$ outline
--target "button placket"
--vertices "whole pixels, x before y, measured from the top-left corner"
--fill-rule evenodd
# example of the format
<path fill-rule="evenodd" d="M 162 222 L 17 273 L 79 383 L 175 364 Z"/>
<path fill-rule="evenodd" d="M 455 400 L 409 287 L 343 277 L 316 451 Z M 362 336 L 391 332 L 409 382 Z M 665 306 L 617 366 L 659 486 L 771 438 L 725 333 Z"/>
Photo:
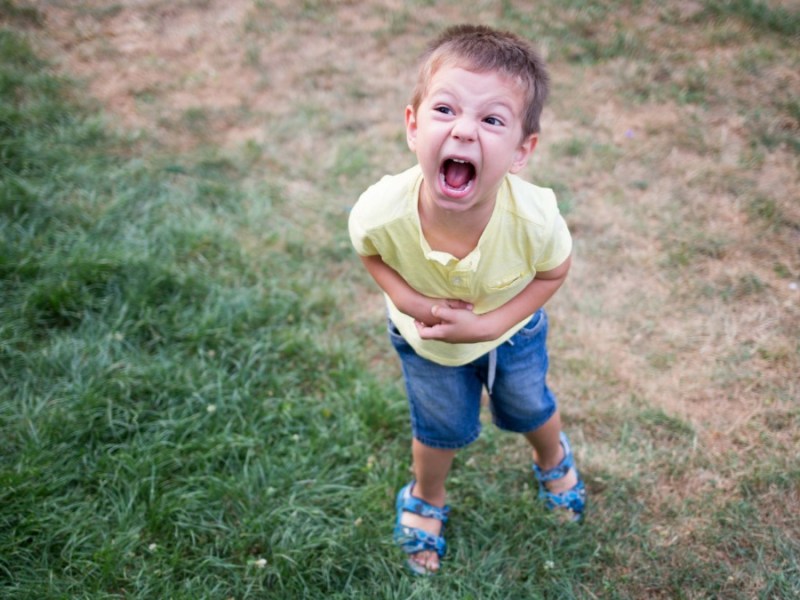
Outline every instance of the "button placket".
<path fill-rule="evenodd" d="M 469 273 L 461 272 L 457 271 L 457 272 L 451 274 L 449 278 L 451 285 L 464 288 L 469 287 L 471 281 L 471 277 Z"/>

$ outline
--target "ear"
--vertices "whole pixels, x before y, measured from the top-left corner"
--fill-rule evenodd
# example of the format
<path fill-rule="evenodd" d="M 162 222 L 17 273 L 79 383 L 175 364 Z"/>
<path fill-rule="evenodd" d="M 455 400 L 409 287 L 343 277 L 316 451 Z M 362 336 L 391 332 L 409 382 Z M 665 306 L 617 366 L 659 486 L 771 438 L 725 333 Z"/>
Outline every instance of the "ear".
<path fill-rule="evenodd" d="M 408 105 L 405 110 L 405 119 L 407 139 L 407 143 L 409 148 L 412 152 L 416 152 L 416 147 L 417 125 L 416 116 L 412 106 Z"/>
<path fill-rule="evenodd" d="M 514 155 L 513 161 L 509 169 L 509 173 L 517 173 L 525 167 L 538 142 L 538 134 L 532 134 L 522 140 Z"/>

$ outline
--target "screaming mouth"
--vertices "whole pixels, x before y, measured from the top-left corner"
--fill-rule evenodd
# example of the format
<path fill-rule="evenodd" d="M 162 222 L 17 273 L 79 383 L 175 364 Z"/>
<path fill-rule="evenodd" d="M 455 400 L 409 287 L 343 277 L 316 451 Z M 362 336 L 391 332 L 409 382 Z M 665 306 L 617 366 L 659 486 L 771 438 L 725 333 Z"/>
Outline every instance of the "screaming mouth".
<path fill-rule="evenodd" d="M 447 159 L 442 163 L 441 172 L 444 182 L 448 188 L 459 191 L 465 190 L 474 178 L 476 173 L 475 168 L 470 162 L 457 159 Z"/>

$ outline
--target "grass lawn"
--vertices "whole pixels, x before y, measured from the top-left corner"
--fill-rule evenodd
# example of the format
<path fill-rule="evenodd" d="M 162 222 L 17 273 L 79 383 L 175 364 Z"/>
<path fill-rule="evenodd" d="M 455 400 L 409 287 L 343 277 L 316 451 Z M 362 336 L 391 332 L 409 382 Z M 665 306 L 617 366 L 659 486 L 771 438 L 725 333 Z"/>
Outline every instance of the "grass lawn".
<path fill-rule="evenodd" d="M 686 2 L 480 2 L 470 11 L 457 2 L 362 3 L 336 2 L 125 3 L 0 2 L 0 597 L 17 599 L 96 598 L 474 598 L 795 598 L 800 596 L 800 179 L 800 14 L 792 2 L 735 0 Z M 576 263 L 564 290 L 551 302 L 553 381 L 590 495 L 588 518 L 581 526 L 561 526 L 537 505 L 524 442 L 486 425 L 482 438 L 458 456 L 448 490 L 453 511 L 443 572 L 433 579 L 412 578 L 391 541 L 394 494 L 409 478 L 409 420 L 399 370 L 385 336 L 381 300 L 348 243 L 346 210 L 368 183 L 411 164 L 402 135 L 402 110 L 414 55 L 440 26 L 470 17 L 528 35 L 546 48 L 555 86 L 530 178 L 556 190 L 575 239 Z M 178 78 L 184 54 L 160 63 L 153 55 L 120 54 L 128 23 L 141 23 L 140 36 L 174 19 L 219 17 L 221 26 L 188 41 L 228 40 L 214 55 L 238 52 L 228 67 Z M 125 95 L 137 108 L 126 113 L 99 84 L 141 63 L 151 79 Z"/>

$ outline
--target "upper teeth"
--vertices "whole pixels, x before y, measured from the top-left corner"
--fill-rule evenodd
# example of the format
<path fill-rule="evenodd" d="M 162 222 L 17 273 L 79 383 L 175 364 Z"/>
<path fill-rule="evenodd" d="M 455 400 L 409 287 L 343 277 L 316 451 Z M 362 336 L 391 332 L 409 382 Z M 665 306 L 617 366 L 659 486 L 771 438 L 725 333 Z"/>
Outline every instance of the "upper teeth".
<path fill-rule="evenodd" d="M 460 159 L 454 158 L 452 159 L 450 159 L 454 162 L 465 164 L 468 162 L 468 161 Z"/>

